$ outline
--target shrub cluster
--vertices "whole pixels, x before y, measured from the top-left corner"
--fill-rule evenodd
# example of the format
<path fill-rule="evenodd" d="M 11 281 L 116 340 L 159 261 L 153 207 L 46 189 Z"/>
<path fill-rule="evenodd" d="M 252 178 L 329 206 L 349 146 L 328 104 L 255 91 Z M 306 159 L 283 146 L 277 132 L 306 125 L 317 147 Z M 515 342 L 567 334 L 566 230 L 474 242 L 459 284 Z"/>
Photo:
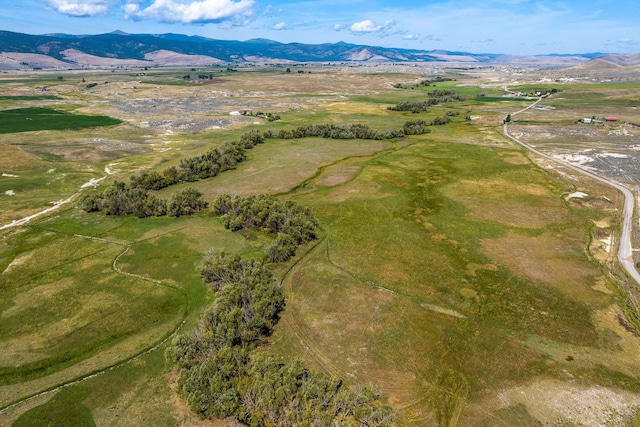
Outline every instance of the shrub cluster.
<path fill-rule="evenodd" d="M 202 272 L 205 283 L 215 289 L 215 299 L 202 317 L 194 334 L 176 337 L 166 352 L 167 357 L 177 365 L 178 375 L 174 385 L 175 389 L 191 409 L 202 418 L 221 418 L 233 417 L 239 422 L 253 426 L 339 425 L 352 424 L 384 426 L 393 425 L 392 409 L 381 405 L 378 392 L 369 387 L 347 388 L 339 379 L 308 370 L 301 362 L 285 363 L 276 361 L 272 355 L 254 350 L 271 334 L 285 303 L 281 289 L 269 270 L 259 261 L 221 254 L 207 261 Z"/>
<path fill-rule="evenodd" d="M 457 101 L 464 101 L 467 99 L 462 96 L 456 94 L 455 90 L 435 90 L 427 93 L 430 100 L 434 100 L 437 103 L 443 103 Z"/>
<path fill-rule="evenodd" d="M 246 197 L 232 196 L 226 193 L 217 195 L 212 205 L 212 214 L 221 216 L 225 227 L 233 231 L 248 228 L 255 228 L 264 229 L 277 236 L 267 249 L 267 256 L 270 262 L 285 262 L 295 255 L 297 246 L 316 238 L 317 221 L 310 210 L 292 201 L 281 202 L 273 196 L 267 195 L 254 195 Z"/>
<path fill-rule="evenodd" d="M 93 193 L 84 196 L 80 203 L 82 209 L 87 212 L 102 212 L 107 215 L 132 215 L 142 218 L 152 216 L 160 216 L 167 215 L 177 217 L 192 214 L 207 207 L 208 203 L 202 199 L 202 193 L 192 188 L 188 188 L 177 192 L 167 201 L 158 198 L 151 194 L 145 189 L 128 187 L 124 182 L 117 181 L 101 193 Z"/>
<path fill-rule="evenodd" d="M 428 107 L 437 104 L 434 100 L 428 99 L 430 100 L 419 102 L 403 102 L 391 107 L 387 107 L 388 110 L 393 111 L 410 111 L 416 113 L 427 111 Z"/>

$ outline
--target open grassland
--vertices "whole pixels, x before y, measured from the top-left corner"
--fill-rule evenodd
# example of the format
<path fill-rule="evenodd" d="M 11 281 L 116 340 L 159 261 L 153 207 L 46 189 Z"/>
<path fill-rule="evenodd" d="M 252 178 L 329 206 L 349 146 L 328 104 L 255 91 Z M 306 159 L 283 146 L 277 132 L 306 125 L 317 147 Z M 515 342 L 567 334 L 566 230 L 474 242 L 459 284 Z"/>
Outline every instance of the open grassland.
<path fill-rule="evenodd" d="M 287 356 L 303 354 L 318 367 L 357 381 L 375 380 L 400 411 L 404 424 L 450 424 L 459 416 L 469 425 L 518 424 L 518 408 L 505 408 L 497 413 L 475 404 L 500 390 L 537 379 L 561 377 L 577 366 L 584 381 L 599 383 L 597 364 L 611 364 L 614 371 L 627 362 L 616 362 L 616 352 L 623 361 L 633 355 L 613 349 L 620 326 L 614 331 L 599 328 L 593 317 L 605 309 L 613 316 L 611 290 L 614 286 L 589 258 L 584 249 L 589 241 L 589 216 L 600 210 L 578 214 L 562 200 L 572 189 L 542 173 L 517 151 L 423 141 L 396 152 L 381 154 L 361 164 L 358 173 L 331 186 L 329 176 L 322 177 L 316 191 L 300 197 L 300 203 L 311 205 L 325 227 L 327 238 L 292 270 L 285 280 L 289 304 L 283 321 L 288 327 L 278 332 L 275 342 Z M 576 349 L 582 347 L 612 354 L 595 364 L 581 360 Z M 554 357 L 527 342 L 533 336 L 555 349 Z"/>
<path fill-rule="evenodd" d="M 171 186 L 156 193 L 163 199 L 188 186 L 200 190 L 210 202 L 220 192 L 244 195 L 269 192 L 311 208 L 321 225 L 320 239 L 303 247 L 289 264 L 272 266 L 286 291 L 287 307 L 267 350 L 285 360 L 302 359 L 315 369 L 340 376 L 346 383 L 378 385 L 384 401 L 396 409 L 398 425 L 421 426 L 568 425 L 634 425 L 640 405 L 640 335 L 633 324 L 634 303 L 617 278 L 614 257 L 621 199 L 615 191 L 523 153 L 500 134 L 502 118 L 530 103 L 476 77 L 456 74 L 455 81 L 438 82 L 435 87 L 393 88 L 394 83 L 415 84 L 431 72 L 365 72 L 359 69 L 313 68 L 311 74 L 286 73 L 283 69 L 241 69 L 235 72 L 208 66 L 215 78 L 196 83 L 183 78 L 191 69 L 109 72 L 79 75 L 47 73 L 45 78 L 11 76 L 3 108 L 38 108 L 61 100 L 28 98 L 35 87 L 50 85 L 49 93 L 82 108 L 77 113 L 106 114 L 128 122 L 113 128 L 7 134 L 0 147 L 0 217 L 5 223 L 75 193 L 87 181 L 104 177 L 97 189 L 144 169 L 162 170 L 250 130 L 285 129 L 317 123 L 363 123 L 376 130 L 399 129 L 406 120 L 430 120 L 457 111 L 449 125 L 431 127 L 431 134 L 386 140 L 270 139 L 248 151 L 248 159 L 236 168 L 211 179 Z M 205 253 L 226 252 L 261 258 L 272 237 L 258 230 L 231 232 L 205 211 L 192 217 L 143 219 L 86 214 L 71 203 L 51 217 L 1 234 L 0 247 L 0 408 L 21 402 L 0 412 L 0 425 L 34 424 L 200 426 L 225 425 L 224 421 L 198 421 L 170 390 L 171 368 L 163 357 L 165 339 L 178 330 L 190 332 L 211 296 L 198 274 Z M 544 127 L 566 128 L 597 104 L 609 116 L 633 112 L 634 86 L 627 86 L 567 86 L 541 103 L 552 108 L 531 110 L 515 117 L 511 129 L 538 143 L 567 148 L 573 141 L 538 138 Z M 430 89 L 454 90 L 466 100 L 440 104 L 419 115 L 386 109 L 401 102 L 419 102 Z M 283 119 L 272 123 L 255 116 L 229 116 L 231 110 L 277 112 Z M 553 86 L 534 84 L 510 91 L 545 90 Z M 165 111 L 155 107 L 170 102 Z"/>

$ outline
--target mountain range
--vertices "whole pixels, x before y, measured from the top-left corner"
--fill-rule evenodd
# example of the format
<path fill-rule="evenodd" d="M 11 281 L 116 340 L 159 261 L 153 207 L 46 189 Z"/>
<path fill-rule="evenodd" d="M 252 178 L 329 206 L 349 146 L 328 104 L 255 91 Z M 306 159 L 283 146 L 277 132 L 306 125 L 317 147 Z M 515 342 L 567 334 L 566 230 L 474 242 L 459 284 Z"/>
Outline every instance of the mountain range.
<path fill-rule="evenodd" d="M 598 59 L 617 65 L 640 64 L 640 54 L 625 55 L 594 53 L 587 54 L 526 56 L 491 54 L 479 54 L 438 50 L 422 50 L 391 48 L 350 44 L 342 42 L 322 44 L 282 43 L 265 39 L 255 39 L 244 41 L 220 40 L 177 34 L 129 34 L 119 31 L 97 35 L 81 35 L 59 34 L 31 35 L 0 30 L 0 69 L 51 68 L 66 68 L 100 66 L 143 66 L 263 63 L 340 62 L 375 63 L 414 62 L 448 62 L 574 66 Z"/>

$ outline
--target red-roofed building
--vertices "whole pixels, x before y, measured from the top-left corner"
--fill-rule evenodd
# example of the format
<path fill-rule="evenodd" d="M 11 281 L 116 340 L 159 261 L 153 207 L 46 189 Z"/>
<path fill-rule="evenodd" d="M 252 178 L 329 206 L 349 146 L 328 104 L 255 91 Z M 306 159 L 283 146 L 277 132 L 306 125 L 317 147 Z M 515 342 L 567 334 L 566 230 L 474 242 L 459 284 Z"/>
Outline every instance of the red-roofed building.
<path fill-rule="evenodd" d="M 618 118 L 616 117 L 605 117 L 605 121 L 609 122 L 613 122 L 618 121 Z"/>

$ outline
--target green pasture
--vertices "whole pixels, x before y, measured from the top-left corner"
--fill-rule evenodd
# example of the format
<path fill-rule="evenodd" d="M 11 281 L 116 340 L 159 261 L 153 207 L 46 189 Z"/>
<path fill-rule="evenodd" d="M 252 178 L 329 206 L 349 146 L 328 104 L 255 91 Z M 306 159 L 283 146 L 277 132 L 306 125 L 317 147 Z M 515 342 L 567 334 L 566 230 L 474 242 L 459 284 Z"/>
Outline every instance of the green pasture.
<path fill-rule="evenodd" d="M 39 158 L 8 145 L 0 145 L 1 152 L 21 161 L 19 167 L 0 162 L 10 176 L 0 178 L 0 217 L 9 220 L 75 193 L 89 178 L 102 176 L 105 165 L 119 171 L 98 184 L 99 190 L 144 168 L 161 170 L 254 128 L 276 130 L 317 123 L 362 123 L 379 130 L 400 128 L 406 120 L 435 118 L 453 110 L 460 112 L 449 125 L 432 127 L 430 134 L 388 141 L 303 139 L 269 140 L 248 151 L 248 160 L 214 178 L 172 186 L 156 193 L 164 198 L 188 186 L 198 189 L 209 202 L 220 192 L 242 195 L 272 193 L 310 207 L 321 224 L 320 239 L 302 247 L 290 263 L 272 266 L 284 289 L 288 303 L 270 344 L 262 349 L 287 360 L 301 358 L 311 367 L 339 376 L 348 384 L 372 384 L 381 388 L 383 400 L 395 408 L 399 425 L 417 426 L 430 425 L 536 425 L 531 405 L 515 404 L 499 407 L 494 401 L 501 392 L 548 380 L 638 393 L 634 347 L 611 313 L 626 303 L 613 277 L 589 253 L 595 234 L 617 230 L 616 192 L 586 181 L 567 180 L 543 168 L 500 134 L 501 116 L 526 106 L 526 100 L 499 97 L 504 91 L 468 86 L 460 79 L 414 90 L 389 88 L 369 95 L 349 95 L 339 99 L 300 90 L 295 96 L 317 106 L 282 112 L 279 122 L 169 137 L 171 150 L 136 152 L 115 159 L 69 160 Z M 190 334 L 212 295 L 198 274 L 206 254 L 225 252 L 260 258 L 273 237 L 259 230 L 229 231 L 205 210 L 192 217 L 133 218 L 86 214 L 73 202 L 51 216 L 3 233 L 0 245 L 0 408 L 47 390 L 51 392 L 0 413 L 1 425 L 199 425 L 170 389 L 172 367 L 165 361 L 163 340 L 178 330 Z M 543 101 L 560 109 L 581 108 L 599 100 L 612 109 L 631 104 L 636 92 L 607 93 L 602 86 L 558 87 L 564 91 Z M 42 115 L 44 130 L 91 126 L 87 116 L 41 108 L 12 110 L 16 119 Z M 453 89 L 468 100 L 438 105 L 421 114 L 387 111 L 386 106 L 423 99 L 433 89 Z M 176 69 L 140 77 L 114 73 L 114 78 L 183 85 L 180 75 L 199 72 Z M 251 86 L 285 72 L 280 69 L 232 73 L 235 86 L 243 74 L 252 75 Z M 79 139 L 110 136 L 109 127 L 68 132 Z M 146 131 L 127 129 L 120 139 L 144 140 Z M 566 195 L 575 191 L 595 194 L 584 200 L 567 200 Z M 12 143 L 38 144 L 22 134 L 12 134 Z M 407 80 L 408 74 L 392 74 L 386 80 Z M 596 230 L 595 222 L 609 224 L 605 231 Z M 102 374 L 75 383 L 94 371 Z M 216 68 L 199 67 L 217 77 Z M 464 114 L 480 117 L 466 122 Z"/>
<path fill-rule="evenodd" d="M 3 318 L 0 358 L 0 390 L 3 396 L 0 405 L 5 405 L 62 381 L 72 381 L 80 376 L 132 357 L 172 334 L 184 319 L 184 328 L 193 328 L 202 306 L 209 298 L 198 272 L 205 253 L 227 252 L 262 257 L 271 237 L 255 232 L 232 233 L 207 214 L 182 220 L 119 218 L 88 214 L 72 209 L 37 226 L 33 226 L 25 233 L 9 234 L 0 246 L 0 302 L 0 314 Z M 162 349 L 158 349 L 154 360 L 164 369 Z M 161 376 L 152 380 L 160 386 L 167 386 Z M 33 384 L 33 391 L 15 384 Z M 118 271 L 113 270 L 116 258 Z M 119 381 L 126 383 L 126 376 Z"/>
<path fill-rule="evenodd" d="M 550 361 L 549 355 L 531 348 L 525 340 L 534 335 L 559 347 L 577 345 L 596 348 L 607 346 L 593 320 L 594 312 L 613 303 L 612 297 L 591 289 L 603 274 L 580 249 L 589 242 L 589 217 L 597 212 L 576 214 L 563 203 L 562 194 L 570 189 L 533 166 L 518 151 L 430 141 L 423 140 L 397 151 L 380 153 L 355 166 L 359 169 L 336 185 L 319 185 L 332 182 L 328 175 L 317 177 L 317 191 L 296 197 L 299 202 L 313 207 L 328 237 L 290 272 L 284 282 L 289 304 L 275 339 L 276 350 L 288 358 L 303 354 L 306 360 L 320 368 L 359 382 L 376 379 L 388 399 L 414 402 L 401 412 L 405 425 L 420 425 L 434 412 L 449 421 L 458 416 L 465 400 L 475 401 L 494 389 L 569 369 L 565 360 Z M 518 237 L 540 264 L 529 271 L 506 259 L 495 260 L 495 245 L 501 246 L 510 235 Z M 555 235 L 576 236 L 557 256 L 562 260 L 556 264 L 538 253 L 556 240 Z M 485 425 L 495 421 L 488 413 L 462 411 L 472 425 Z M 598 383 L 602 379 L 595 364 L 589 364 L 580 374 Z M 516 409 L 499 413 L 503 423 L 515 422 Z M 554 269 L 555 277 L 536 278 L 536 269 Z M 617 386 L 625 388 L 629 377 L 623 376 Z M 575 269 L 582 272 L 576 277 L 569 277 Z M 326 174 L 339 173 L 335 167 Z"/>
<path fill-rule="evenodd" d="M 104 126 L 113 126 L 122 122 L 116 119 L 104 116 L 94 116 L 66 113 L 55 109 L 39 107 L 30 107 L 10 110 L 6 110 L 0 111 L 0 132 L 5 134 L 10 133 L 35 131 L 44 130 L 75 130 L 89 127 Z"/>
<path fill-rule="evenodd" d="M 67 388 L 60 391 L 47 403 L 32 409 L 26 412 L 11 425 L 14 427 L 33 427 L 45 425 L 52 427 L 61 427 L 73 425 L 79 427 L 93 427 L 96 425 L 94 421 L 90 410 L 82 404 L 89 390 L 82 387 L 75 388 Z"/>
<path fill-rule="evenodd" d="M 0 101 L 26 101 L 49 100 L 58 100 L 63 99 L 57 96 L 51 95 L 19 95 L 15 96 L 9 95 L 0 95 Z"/>
<path fill-rule="evenodd" d="M 46 231 L 38 233 L 34 228 L 30 237 L 9 238 L 7 242 L 8 250 L 3 251 L 3 272 L 0 283 L 3 319 L 1 328 L 2 342 L 0 384 L 5 385 L 37 378 L 69 366 L 107 348 L 123 338 L 143 332 L 153 326 L 164 324 L 169 330 L 184 310 L 185 298 L 173 289 L 134 277 L 123 275 L 113 271 L 111 263 L 125 249 L 124 245 Z"/>

